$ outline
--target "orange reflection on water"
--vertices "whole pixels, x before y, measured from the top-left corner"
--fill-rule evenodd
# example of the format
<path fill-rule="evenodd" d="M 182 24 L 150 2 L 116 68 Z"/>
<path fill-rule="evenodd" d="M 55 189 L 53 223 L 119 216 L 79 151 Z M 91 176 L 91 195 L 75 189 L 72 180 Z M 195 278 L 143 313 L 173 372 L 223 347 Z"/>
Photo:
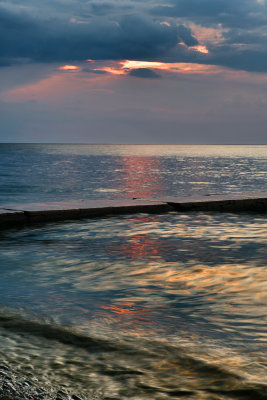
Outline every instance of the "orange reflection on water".
<path fill-rule="evenodd" d="M 118 315 L 144 315 L 148 313 L 147 310 L 143 309 L 142 307 L 138 306 L 133 302 L 123 302 L 122 304 L 118 305 L 111 305 L 113 304 L 102 306 L 102 308 L 110 311 Z"/>
<path fill-rule="evenodd" d="M 107 304 L 100 306 L 104 310 L 102 313 L 98 313 L 98 315 L 112 320 L 117 324 L 119 324 L 120 328 L 127 327 L 127 329 L 130 327 L 134 327 L 143 330 L 147 325 L 151 326 L 156 324 L 152 317 L 153 311 L 150 307 L 144 307 L 133 302 L 124 301 L 114 304 Z"/>
<path fill-rule="evenodd" d="M 160 254 L 160 241 L 152 240 L 145 236 L 139 235 L 135 236 L 129 241 L 123 243 L 111 245 L 107 248 L 108 253 L 113 253 L 122 254 L 133 259 L 135 259 L 143 256 L 147 257 L 148 256 L 155 256 Z"/>
<path fill-rule="evenodd" d="M 145 198 L 158 197 L 164 188 L 159 171 L 162 171 L 162 164 L 159 158 L 153 157 L 148 157 L 128 156 L 126 157 L 122 157 L 124 177 L 122 185 L 119 189 L 122 193 L 122 197 L 132 197 Z"/>

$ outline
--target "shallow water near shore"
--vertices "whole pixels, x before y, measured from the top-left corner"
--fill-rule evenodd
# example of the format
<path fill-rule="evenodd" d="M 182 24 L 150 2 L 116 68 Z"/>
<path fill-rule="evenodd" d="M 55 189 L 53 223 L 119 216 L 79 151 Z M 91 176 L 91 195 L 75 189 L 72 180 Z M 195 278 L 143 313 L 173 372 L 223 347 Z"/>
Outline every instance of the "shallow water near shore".
<path fill-rule="evenodd" d="M 27 375 L 36 377 L 41 385 L 63 386 L 89 399 L 172 399 L 177 398 L 200 399 L 266 399 L 267 308 L 266 233 L 267 223 L 265 215 L 200 213 L 170 213 L 159 215 L 140 214 L 124 217 L 115 217 L 54 224 L 1 232 L 0 331 L 2 345 L 1 356 L 3 361 Z"/>

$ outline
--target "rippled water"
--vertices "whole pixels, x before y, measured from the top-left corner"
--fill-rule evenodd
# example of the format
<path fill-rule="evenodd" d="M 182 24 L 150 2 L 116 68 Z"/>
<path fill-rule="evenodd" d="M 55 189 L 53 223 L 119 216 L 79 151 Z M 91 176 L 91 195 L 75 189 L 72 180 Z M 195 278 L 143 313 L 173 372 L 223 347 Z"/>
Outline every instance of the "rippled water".
<path fill-rule="evenodd" d="M 197 400 L 246 399 L 259 400 L 267 398 L 266 373 L 266 303 L 267 284 L 266 259 L 266 216 L 242 214 L 169 213 L 164 215 L 140 215 L 57 224 L 0 232 L 0 354 L 3 362 L 38 380 L 43 385 L 64 385 L 89 399 L 114 400 L 158 400 L 182 398 Z M 42 145 L 0 144 L 0 205 L 23 203 L 111 198 L 157 198 L 168 196 L 266 190 L 267 146 L 185 146 L 85 145 Z"/>
<path fill-rule="evenodd" d="M 133 216 L 96 219 L 1 232 L 0 263 L 1 267 L 0 300 L 3 306 L 0 315 L 1 339 L 3 346 L 0 356 L 9 364 L 31 375 L 33 370 L 41 383 L 56 385 L 62 383 L 88 398 L 103 399 L 130 399 L 134 400 L 187 398 L 196 400 L 243 399 L 267 399 L 266 375 L 267 331 L 267 277 L 266 262 L 267 250 L 266 219 L 265 215 L 200 213 L 154 215 L 140 214 Z"/>
<path fill-rule="evenodd" d="M 266 190 L 267 182 L 267 146 L 219 146 L 171 145 L 84 145 L 0 144 L 0 204 L 57 201 L 108 198 L 156 197 L 198 194 L 224 193 Z"/>

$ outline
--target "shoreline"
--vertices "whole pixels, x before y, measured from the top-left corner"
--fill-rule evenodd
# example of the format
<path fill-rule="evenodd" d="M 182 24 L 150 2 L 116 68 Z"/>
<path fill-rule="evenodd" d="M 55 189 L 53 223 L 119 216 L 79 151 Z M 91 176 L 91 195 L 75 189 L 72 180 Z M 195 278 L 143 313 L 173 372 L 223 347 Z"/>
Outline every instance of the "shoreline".
<path fill-rule="evenodd" d="M 68 393 L 62 388 L 58 388 L 58 390 L 53 390 L 48 388 L 44 389 L 43 387 L 38 385 L 38 382 L 33 382 L 32 380 L 22 376 L 18 374 L 5 365 L 0 365 L 0 400 L 83 400 L 85 399 L 77 395 Z"/>

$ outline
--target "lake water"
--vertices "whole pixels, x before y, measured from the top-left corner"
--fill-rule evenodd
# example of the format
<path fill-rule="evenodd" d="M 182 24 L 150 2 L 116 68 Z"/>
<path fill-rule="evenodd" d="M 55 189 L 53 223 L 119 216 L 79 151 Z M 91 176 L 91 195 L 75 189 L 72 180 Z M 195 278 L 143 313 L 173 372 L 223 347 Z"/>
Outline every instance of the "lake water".
<path fill-rule="evenodd" d="M 35 379 L 43 386 L 63 386 L 87 399 L 138 400 L 190 399 L 194 400 L 267 399 L 267 323 L 267 217 L 261 214 L 179 213 L 172 212 L 160 215 L 141 214 L 58 223 L 1 231 L 0 236 L 0 349 L 2 362 Z M 11 203 L 99 198 L 161 197 L 166 195 L 224 193 L 243 191 L 266 190 L 266 172 L 267 146 L 94 146 L 50 145 L 1 145 L 1 204 Z"/>

